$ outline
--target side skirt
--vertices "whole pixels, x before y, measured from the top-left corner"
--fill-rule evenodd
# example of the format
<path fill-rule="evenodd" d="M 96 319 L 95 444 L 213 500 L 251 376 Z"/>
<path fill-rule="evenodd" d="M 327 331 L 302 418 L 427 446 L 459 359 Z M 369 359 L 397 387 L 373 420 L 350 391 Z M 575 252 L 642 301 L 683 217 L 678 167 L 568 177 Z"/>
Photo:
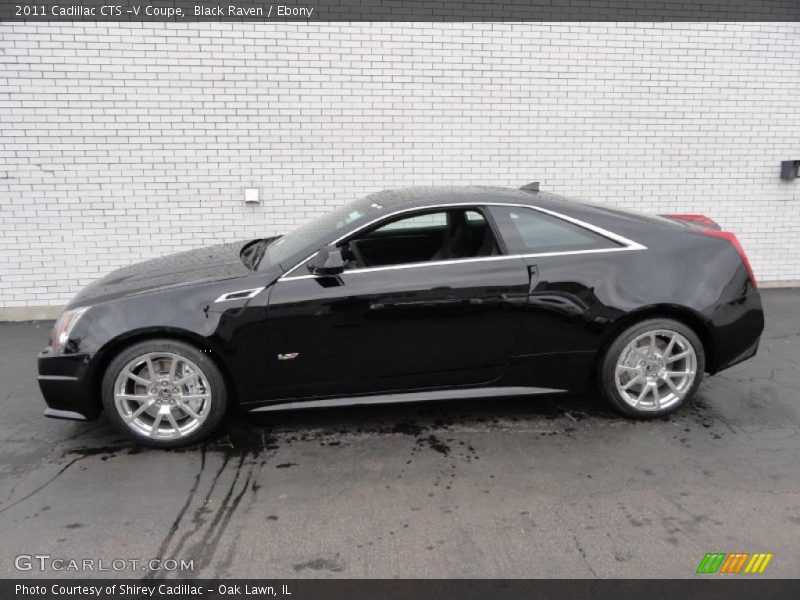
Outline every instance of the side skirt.
<path fill-rule="evenodd" d="M 428 391 L 399 393 L 390 393 L 373 395 L 298 401 L 279 403 L 248 410 L 246 412 L 268 412 L 304 408 L 336 407 L 362 405 L 404 403 L 464 399 L 476 399 L 492 397 L 504 397 L 562 393 L 567 390 L 533 387 L 486 387 L 482 388 L 437 390 Z"/>

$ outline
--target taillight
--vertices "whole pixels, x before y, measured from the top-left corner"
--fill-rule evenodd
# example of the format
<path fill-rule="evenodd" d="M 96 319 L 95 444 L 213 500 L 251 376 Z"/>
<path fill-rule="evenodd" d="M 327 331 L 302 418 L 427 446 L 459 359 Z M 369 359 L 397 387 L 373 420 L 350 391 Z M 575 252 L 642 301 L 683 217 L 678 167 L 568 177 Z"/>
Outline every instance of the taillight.
<path fill-rule="evenodd" d="M 733 245 L 739 255 L 747 270 L 754 287 L 757 288 L 757 282 L 752 268 L 743 248 L 735 235 L 730 232 L 707 229 L 698 229 L 698 232 L 704 235 L 726 239 Z"/>
<path fill-rule="evenodd" d="M 757 287 L 757 282 L 749 261 L 740 243 L 734 234 L 730 232 L 722 231 L 720 225 L 715 221 L 709 217 L 699 214 L 662 214 L 660 216 L 694 226 L 696 232 L 709 236 L 726 239 L 733 245 L 739 255 L 747 270 L 754 287 Z"/>

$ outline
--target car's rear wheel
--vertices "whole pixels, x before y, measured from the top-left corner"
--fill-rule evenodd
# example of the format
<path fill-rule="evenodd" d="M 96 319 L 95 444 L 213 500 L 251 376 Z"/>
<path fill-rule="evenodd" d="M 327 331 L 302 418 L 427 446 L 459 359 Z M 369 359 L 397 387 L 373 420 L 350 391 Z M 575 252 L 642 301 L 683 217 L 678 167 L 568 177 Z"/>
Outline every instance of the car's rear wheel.
<path fill-rule="evenodd" d="M 168 339 L 156 339 L 137 343 L 124 350 L 111 361 L 104 375 L 102 386 L 103 404 L 108 417 L 117 428 L 133 440 L 144 445 L 166 448 L 183 446 L 205 438 L 219 423 L 227 409 L 227 395 L 223 376 L 209 356 L 188 344 Z"/>
<path fill-rule="evenodd" d="M 705 355 L 701 340 L 691 328 L 676 320 L 659 318 L 639 322 L 621 332 L 608 348 L 602 361 L 600 376 L 602 391 L 607 400 L 620 412 L 628 416 L 639 418 L 654 418 L 674 412 L 694 395 L 701 381 L 705 366 Z"/>

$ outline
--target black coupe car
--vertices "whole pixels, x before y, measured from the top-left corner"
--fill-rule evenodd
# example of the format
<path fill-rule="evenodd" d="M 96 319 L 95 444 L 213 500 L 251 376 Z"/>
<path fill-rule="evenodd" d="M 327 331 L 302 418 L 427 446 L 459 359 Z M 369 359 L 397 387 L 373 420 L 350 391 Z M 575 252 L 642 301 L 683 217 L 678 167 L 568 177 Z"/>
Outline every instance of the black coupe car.
<path fill-rule="evenodd" d="M 572 201 L 539 191 L 535 184 L 516 190 L 476 187 L 410 189 L 377 193 L 335 210 L 283 236 L 221 245 L 172 255 L 119 269 L 80 291 L 57 321 L 48 347 L 39 357 L 39 383 L 51 417 L 95 420 L 104 409 L 111 421 L 134 441 L 169 448 L 197 441 L 210 433 L 229 409 L 260 411 L 291 407 L 583 392 L 594 385 L 617 410 L 630 417 L 651 418 L 673 412 L 696 392 L 704 373 L 714 373 L 755 355 L 764 323 L 760 299 L 749 263 L 735 236 L 702 215 L 650 216 Z"/>

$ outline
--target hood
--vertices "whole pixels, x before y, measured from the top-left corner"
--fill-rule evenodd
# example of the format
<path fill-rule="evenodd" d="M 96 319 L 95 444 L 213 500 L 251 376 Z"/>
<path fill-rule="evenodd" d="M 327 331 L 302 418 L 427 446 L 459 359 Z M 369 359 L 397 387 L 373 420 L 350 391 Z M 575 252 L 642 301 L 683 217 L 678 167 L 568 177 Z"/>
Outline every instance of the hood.
<path fill-rule="evenodd" d="M 252 273 L 243 263 L 240 258 L 240 251 L 251 241 L 241 241 L 232 243 L 211 246 L 170 255 L 134 264 L 114 271 L 83 289 L 70 303 L 68 308 L 92 304 L 134 294 L 164 289 L 241 277 Z"/>

